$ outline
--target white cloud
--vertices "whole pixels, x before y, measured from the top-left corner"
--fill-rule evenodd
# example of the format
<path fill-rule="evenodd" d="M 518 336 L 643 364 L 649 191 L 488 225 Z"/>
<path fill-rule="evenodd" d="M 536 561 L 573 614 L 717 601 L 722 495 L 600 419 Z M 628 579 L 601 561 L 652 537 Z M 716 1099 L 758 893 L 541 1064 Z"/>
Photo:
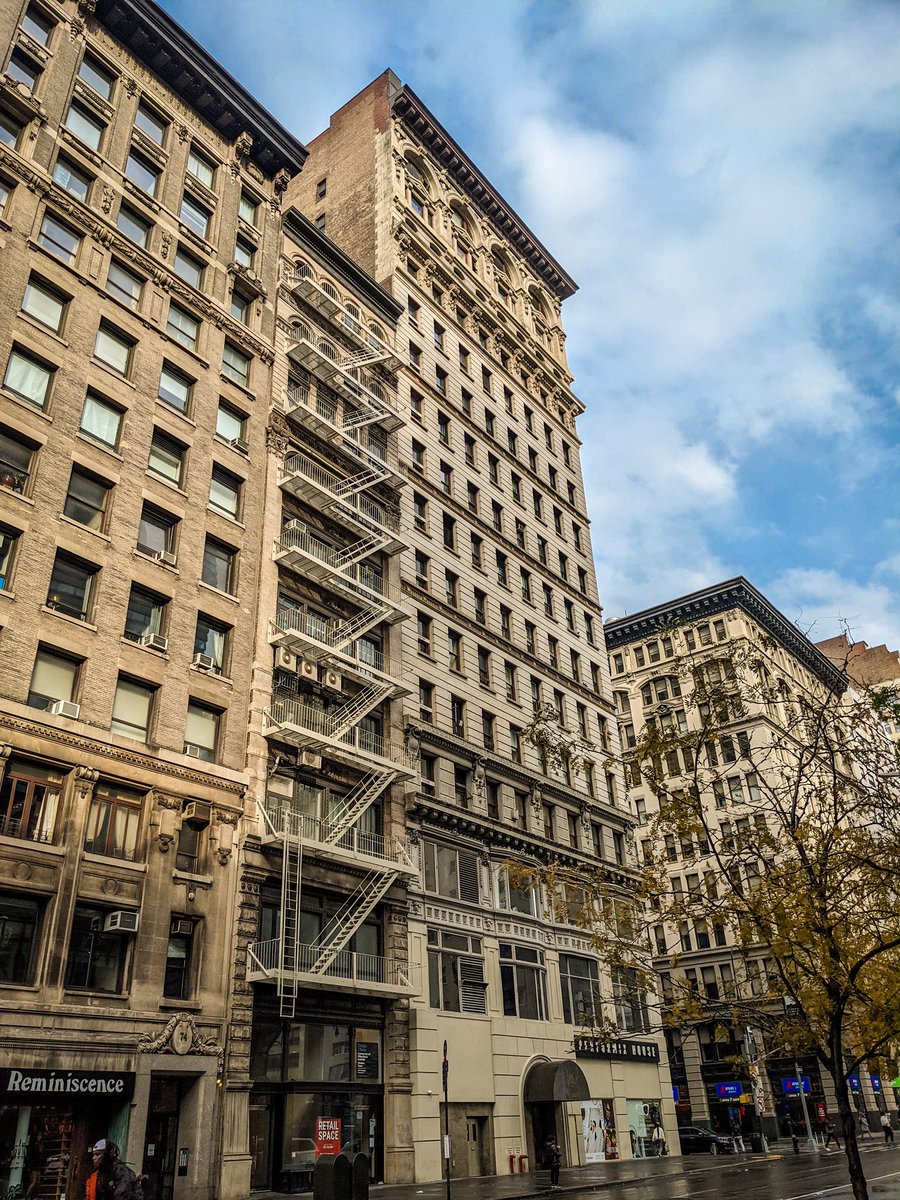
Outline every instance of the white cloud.
<path fill-rule="evenodd" d="M 827 569 L 792 569 L 782 573 L 763 586 L 766 595 L 815 642 L 839 634 L 846 626 L 854 640 L 865 640 L 871 645 L 886 642 L 890 648 L 900 648 L 900 597 L 895 589 L 874 582 L 862 583 L 846 578 L 836 571 Z"/>

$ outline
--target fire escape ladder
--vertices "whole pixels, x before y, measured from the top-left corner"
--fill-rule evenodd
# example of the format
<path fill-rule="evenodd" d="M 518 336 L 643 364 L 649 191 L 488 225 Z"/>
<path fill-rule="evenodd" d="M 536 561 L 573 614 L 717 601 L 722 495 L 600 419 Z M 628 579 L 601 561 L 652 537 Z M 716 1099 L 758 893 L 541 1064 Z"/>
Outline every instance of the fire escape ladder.
<path fill-rule="evenodd" d="M 379 681 L 368 685 L 349 701 L 338 709 L 328 714 L 327 725 L 327 734 L 337 740 L 389 695 L 392 690 L 392 684 Z"/>
<path fill-rule="evenodd" d="M 363 880 L 355 891 L 327 923 L 309 949 L 316 955 L 308 968 L 313 975 L 325 973 L 362 924 L 386 894 L 396 878 L 397 872 L 372 871 Z"/>
<path fill-rule="evenodd" d="M 325 844 L 334 845 L 351 828 L 397 776 L 396 770 L 375 770 L 366 773 L 343 799 L 341 804 L 331 813 L 324 838 Z"/>
<path fill-rule="evenodd" d="M 330 624 L 327 630 L 326 639 L 331 648 L 335 650 L 340 650 L 361 636 L 383 620 L 388 610 L 388 605 L 373 605 L 360 611 L 349 620 L 337 620 Z"/>
<path fill-rule="evenodd" d="M 282 810 L 282 851 L 280 952 L 278 964 L 277 987 L 280 1003 L 281 1016 L 293 1018 L 296 1010 L 297 984 L 296 972 L 299 964 L 300 922 L 300 897 L 302 866 L 301 816 L 284 806 Z"/>
<path fill-rule="evenodd" d="M 345 547 L 331 556 L 331 564 L 335 570 L 341 572 L 380 549 L 390 540 L 387 536 L 373 533 Z"/>

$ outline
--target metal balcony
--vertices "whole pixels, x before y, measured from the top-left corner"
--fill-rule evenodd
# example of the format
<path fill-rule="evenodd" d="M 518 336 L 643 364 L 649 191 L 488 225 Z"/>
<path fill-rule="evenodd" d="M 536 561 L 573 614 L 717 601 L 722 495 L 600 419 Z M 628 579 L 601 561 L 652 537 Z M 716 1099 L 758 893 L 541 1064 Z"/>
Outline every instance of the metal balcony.
<path fill-rule="evenodd" d="M 359 318 L 349 311 L 342 303 L 336 288 L 328 279 L 319 280 L 310 266 L 303 262 L 295 262 L 293 270 L 287 274 L 287 283 L 295 298 L 303 300 L 328 319 L 340 324 L 342 330 L 363 347 L 355 353 L 367 362 L 378 362 L 391 372 L 399 369 L 401 361 L 393 347 L 385 340 L 366 327 Z"/>
<path fill-rule="evenodd" d="M 407 618 L 409 614 L 402 603 L 399 589 L 385 581 L 383 574 L 364 561 L 340 559 L 334 549 L 308 533 L 304 528 L 288 524 L 274 544 L 273 557 L 278 564 L 307 578 L 313 578 L 324 587 L 364 609 L 380 606 L 384 608 L 383 619 L 391 624 Z M 382 546 L 382 539 L 374 538 L 368 543 L 363 543 L 363 558 Z M 357 552 L 361 543 L 356 543 Z"/>
<path fill-rule="evenodd" d="M 323 711 L 292 698 L 274 700 L 264 714 L 265 736 L 274 737 L 289 745 L 309 750 L 362 769 L 375 768 L 395 770 L 399 776 L 410 779 L 416 777 L 415 765 L 405 750 L 392 747 L 383 737 L 355 726 L 337 733 L 333 720 Z"/>
<path fill-rule="evenodd" d="M 405 841 L 359 830 L 355 825 L 342 828 L 339 813 L 335 814 L 337 820 L 325 820 L 292 809 L 276 797 L 267 796 L 261 808 L 265 825 L 263 844 L 280 844 L 284 837 L 297 837 L 307 849 L 315 851 L 318 856 L 356 865 L 364 865 L 371 870 L 388 871 L 414 875 L 417 871 Z M 370 790 L 379 795 L 384 788 L 370 786 Z"/>
<path fill-rule="evenodd" d="M 287 349 L 288 357 L 339 393 L 352 407 L 352 411 L 344 411 L 343 426 L 347 430 L 368 424 L 377 423 L 389 433 L 406 423 L 399 414 L 395 402 L 384 387 L 363 369 L 356 358 L 343 356 L 339 347 L 302 324 L 295 324 L 293 338 Z"/>
<path fill-rule="evenodd" d="M 346 990 L 358 995 L 413 997 L 419 992 L 412 982 L 410 968 L 402 968 L 384 956 L 363 954 L 345 950 L 339 950 L 324 969 L 314 970 L 321 957 L 321 948 L 300 943 L 296 948 L 296 959 L 292 970 L 287 972 L 296 986 Z M 281 938 L 251 944 L 248 948 L 247 982 L 278 981 L 285 973 L 282 963 Z"/>
<path fill-rule="evenodd" d="M 323 440 L 331 442 L 366 468 L 375 468 L 383 473 L 384 482 L 391 487 L 405 486 L 406 479 L 397 466 L 388 463 L 385 446 L 369 434 L 370 423 L 360 427 L 350 416 L 345 423 L 342 406 L 302 382 L 288 388 L 282 403 L 283 413 Z"/>
<path fill-rule="evenodd" d="M 278 481 L 282 488 L 320 511 L 327 512 L 362 537 L 372 533 L 389 537 L 381 548 L 387 554 L 396 553 L 405 543 L 399 538 L 400 514 L 360 492 L 382 481 L 385 473 L 372 468 L 347 477 L 342 477 L 326 469 L 303 453 L 295 452 L 287 455 Z"/>

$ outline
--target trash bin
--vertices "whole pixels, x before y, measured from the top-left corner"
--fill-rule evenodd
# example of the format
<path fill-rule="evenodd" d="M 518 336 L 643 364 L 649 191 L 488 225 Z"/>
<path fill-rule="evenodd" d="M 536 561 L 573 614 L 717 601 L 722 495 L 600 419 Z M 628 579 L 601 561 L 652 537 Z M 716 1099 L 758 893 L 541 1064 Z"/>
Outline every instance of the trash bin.
<path fill-rule="evenodd" d="M 753 1132 L 749 1136 L 750 1151 L 757 1153 L 761 1153 L 763 1149 L 761 1133 Z"/>
<path fill-rule="evenodd" d="M 368 1156 L 363 1153 L 356 1153 L 350 1157 L 352 1184 L 351 1200 L 369 1200 L 369 1189 L 370 1177 Z"/>
<path fill-rule="evenodd" d="M 341 1153 L 337 1155 L 320 1155 L 316 1160 L 313 1175 L 313 1192 L 314 1200 L 351 1200 L 353 1188 L 353 1175 L 350 1161 L 346 1154 Z"/>

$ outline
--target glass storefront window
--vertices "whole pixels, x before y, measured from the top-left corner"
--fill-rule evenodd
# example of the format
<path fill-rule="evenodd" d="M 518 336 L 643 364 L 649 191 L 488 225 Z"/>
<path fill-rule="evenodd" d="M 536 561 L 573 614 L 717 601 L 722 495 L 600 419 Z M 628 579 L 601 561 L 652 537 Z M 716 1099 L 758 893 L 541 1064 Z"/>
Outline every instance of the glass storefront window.
<path fill-rule="evenodd" d="M 350 1030 L 348 1026 L 314 1025 L 294 1025 L 289 1031 L 286 1067 L 286 1079 L 293 1080 L 335 1082 L 348 1081 L 350 1077 Z"/>

